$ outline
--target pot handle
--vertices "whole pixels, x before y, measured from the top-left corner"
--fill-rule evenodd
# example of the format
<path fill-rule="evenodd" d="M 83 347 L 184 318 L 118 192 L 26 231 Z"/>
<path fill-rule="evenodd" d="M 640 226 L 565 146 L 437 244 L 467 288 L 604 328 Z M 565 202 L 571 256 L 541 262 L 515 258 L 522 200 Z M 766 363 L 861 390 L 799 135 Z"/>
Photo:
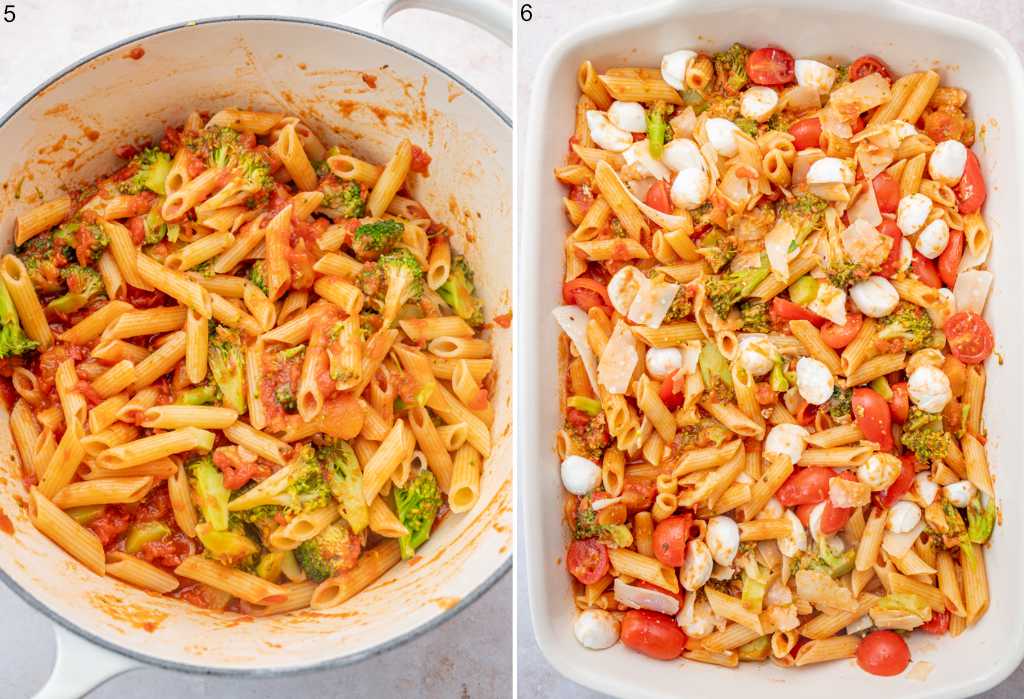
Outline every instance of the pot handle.
<path fill-rule="evenodd" d="M 510 47 L 512 46 L 513 28 L 513 13 L 511 7 L 494 0 L 368 0 L 343 15 L 342 21 L 378 34 L 383 34 L 382 26 L 384 22 L 393 15 L 408 9 L 423 9 L 442 13 L 462 19 L 488 32 Z"/>
<path fill-rule="evenodd" d="M 56 650 L 54 667 L 45 685 L 34 695 L 33 699 L 78 699 L 108 680 L 123 673 L 144 667 L 141 663 L 96 645 L 58 625 L 54 625 L 56 640 Z"/>

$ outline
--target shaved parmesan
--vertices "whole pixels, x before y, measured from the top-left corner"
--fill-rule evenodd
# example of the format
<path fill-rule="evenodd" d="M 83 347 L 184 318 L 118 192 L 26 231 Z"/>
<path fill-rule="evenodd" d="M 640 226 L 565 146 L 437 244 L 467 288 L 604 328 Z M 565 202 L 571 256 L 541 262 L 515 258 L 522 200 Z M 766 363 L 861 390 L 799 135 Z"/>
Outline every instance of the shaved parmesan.
<path fill-rule="evenodd" d="M 876 227 L 880 226 L 883 220 L 876 198 L 874 187 L 869 185 L 862 187 L 859 195 L 847 209 L 848 220 L 853 221 L 860 219 L 865 221 L 872 226 Z"/>
<path fill-rule="evenodd" d="M 870 485 L 856 481 L 852 481 L 837 477 L 829 480 L 829 500 L 833 506 L 843 508 L 859 507 L 870 503 L 872 491 Z"/>
<path fill-rule="evenodd" d="M 800 249 L 795 245 L 796 237 L 796 232 L 790 223 L 783 219 L 779 219 L 771 231 L 764 239 L 765 249 L 772 271 L 780 280 L 788 280 L 789 274 L 789 260 L 797 255 Z"/>
<path fill-rule="evenodd" d="M 658 283 L 652 282 L 640 287 L 629 308 L 628 318 L 631 322 L 659 329 L 681 285 L 663 282 Z"/>
<path fill-rule="evenodd" d="M 847 294 L 842 290 L 825 281 L 821 281 L 816 296 L 809 305 L 810 310 L 838 325 L 845 325 L 847 319 L 846 306 Z"/>
<path fill-rule="evenodd" d="M 606 388 L 610 394 L 626 394 L 633 373 L 639 360 L 639 354 L 636 347 L 636 341 L 628 325 L 620 320 L 617 323 L 601 357 L 597 370 L 598 382 Z"/>
<path fill-rule="evenodd" d="M 825 153 L 821 149 L 815 148 L 809 148 L 800 151 L 796 154 L 793 165 L 791 180 L 793 186 L 799 185 L 806 182 L 808 172 L 813 163 L 825 157 Z"/>
<path fill-rule="evenodd" d="M 827 110 L 832 110 L 844 121 L 849 122 L 853 120 L 860 114 L 889 101 L 891 97 L 890 83 L 879 73 L 872 73 L 856 81 L 842 86 L 831 93 Z"/>
<path fill-rule="evenodd" d="M 876 267 L 881 265 L 886 259 L 893 244 L 892 238 L 880 234 L 876 228 L 868 222 L 861 219 L 856 219 L 840 235 L 842 246 L 848 257 L 855 262 L 862 263 L 869 267 Z"/>
<path fill-rule="evenodd" d="M 786 109 L 796 112 L 801 112 L 820 108 L 821 103 L 819 91 L 814 87 L 810 85 L 797 85 L 784 92 L 780 100 L 780 111 Z"/>
<path fill-rule="evenodd" d="M 895 559 L 900 559 L 908 552 L 925 527 L 922 521 L 913 529 L 908 532 L 902 533 L 895 533 L 887 530 L 883 538 L 882 548 L 889 556 Z"/>
<path fill-rule="evenodd" d="M 597 367 L 596 358 L 587 340 L 587 328 L 588 314 L 576 305 L 568 305 L 555 308 L 552 313 L 558 323 L 573 344 L 585 368 L 593 390 L 598 394 Z"/>
<path fill-rule="evenodd" d="M 627 187 L 623 183 L 618 173 L 609 167 L 608 172 L 613 176 L 636 206 L 650 219 L 663 229 L 668 230 L 676 230 L 681 229 L 689 231 L 692 227 L 692 222 L 689 215 L 679 215 L 667 214 L 647 205 L 640 199 Z"/>
<path fill-rule="evenodd" d="M 853 612 L 857 610 L 858 604 L 850 589 L 841 585 L 829 575 L 815 570 L 799 570 L 795 576 L 797 597 L 818 607 L 831 607 L 845 611 Z"/>
<path fill-rule="evenodd" d="M 986 270 L 971 270 L 958 273 L 953 290 L 957 312 L 968 311 L 982 315 L 993 281 L 993 274 Z"/>

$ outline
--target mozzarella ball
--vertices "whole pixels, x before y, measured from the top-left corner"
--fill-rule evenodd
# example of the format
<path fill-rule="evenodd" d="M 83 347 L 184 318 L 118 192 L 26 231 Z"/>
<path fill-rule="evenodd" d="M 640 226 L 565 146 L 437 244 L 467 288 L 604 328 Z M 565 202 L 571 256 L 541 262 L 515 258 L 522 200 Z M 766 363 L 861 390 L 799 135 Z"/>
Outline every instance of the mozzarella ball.
<path fill-rule="evenodd" d="M 682 352 L 677 348 L 672 347 L 668 348 L 651 348 L 647 350 L 645 361 L 647 372 L 652 378 L 663 380 L 676 373 L 682 366 L 683 361 Z"/>
<path fill-rule="evenodd" d="M 952 186 L 958 183 L 962 177 L 965 169 L 967 158 L 967 148 L 959 140 L 947 140 L 939 143 L 929 157 L 928 171 L 931 178 L 943 184 Z"/>
<path fill-rule="evenodd" d="M 798 390 L 801 396 L 809 403 L 815 405 L 821 405 L 828 401 L 833 393 L 835 382 L 831 371 L 819 360 L 809 357 L 801 357 L 797 363 L 796 369 Z"/>
<path fill-rule="evenodd" d="M 707 166 L 696 143 L 688 138 L 675 138 L 664 145 L 661 161 L 675 173 L 694 168 L 706 173 Z"/>
<path fill-rule="evenodd" d="M 807 184 L 831 184 L 835 183 L 852 184 L 854 180 L 854 173 L 848 164 L 839 158 L 831 157 L 825 157 L 814 162 L 807 171 Z"/>
<path fill-rule="evenodd" d="M 778 454 L 788 456 L 793 464 L 797 463 L 802 455 L 805 447 L 805 439 L 809 436 L 809 432 L 802 426 L 790 423 L 784 423 L 775 426 L 770 430 L 764 442 L 764 455 Z"/>
<path fill-rule="evenodd" d="M 796 80 L 799 85 L 812 87 L 817 90 L 819 94 L 824 94 L 830 91 L 837 75 L 836 70 L 831 67 L 817 61 L 806 59 L 797 59 L 794 67 Z"/>
<path fill-rule="evenodd" d="M 753 377 L 760 377 L 771 372 L 779 355 L 777 348 L 768 338 L 762 335 L 748 335 L 741 339 L 738 346 L 738 359 L 740 366 L 744 369 Z"/>
<path fill-rule="evenodd" d="M 925 257 L 929 259 L 934 259 L 940 255 L 945 249 L 949 239 L 949 231 L 948 224 L 942 219 L 936 219 L 929 224 L 919 233 L 915 242 L 915 248 Z"/>
<path fill-rule="evenodd" d="M 646 113 L 643 105 L 637 102 L 614 101 L 608 108 L 607 115 L 612 124 L 620 129 L 631 132 L 645 133 L 647 129 L 646 118 Z"/>
<path fill-rule="evenodd" d="M 902 469 L 901 459 L 891 454 L 885 453 L 875 453 L 866 462 L 857 468 L 856 474 L 859 481 L 870 486 L 873 491 L 886 490 L 898 477 Z"/>
<path fill-rule="evenodd" d="M 735 156 L 737 152 L 736 136 L 741 132 L 733 122 L 723 118 L 709 118 L 705 124 L 705 130 L 708 140 L 718 154 L 727 158 Z"/>
<path fill-rule="evenodd" d="M 922 514 L 920 507 L 911 501 L 901 500 L 892 505 L 888 512 L 886 526 L 890 531 L 897 534 L 909 532 L 915 528 L 921 520 Z"/>
<path fill-rule="evenodd" d="M 693 51 L 687 50 L 679 50 L 664 56 L 661 63 L 661 73 L 662 79 L 676 90 L 681 90 L 685 88 L 685 78 L 687 70 L 690 64 L 698 55 Z"/>
<path fill-rule="evenodd" d="M 609 283 L 607 289 L 612 305 L 619 314 L 626 316 L 633 301 L 639 292 L 650 283 L 648 279 L 640 270 L 628 264 L 615 273 Z"/>
<path fill-rule="evenodd" d="M 613 124 L 605 113 L 589 109 L 586 114 L 589 131 L 594 142 L 598 147 L 608 151 L 619 152 L 624 151 L 634 143 L 631 133 L 621 129 Z"/>
<path fill-rule="evenodd" d="M 574 634 L 579 643 L 585 648 L 595 650 L 601 650 L 611 647 L 618 641 L 620 632 L 620 623 L 610 612 L 599 609 L 588 609 L 579 613 L 574 624 Z"/>
<path fill-rule="evenodd" d="M 707 582 L 711 575 L 714 565 L 713 557 L 707 545 L 702 540 L 691 540 L 687 545 L 686 555 L 684 564 L 679 574 L 680 582 L 686 590 L 692 592 L 697 590 Z"/>
<path fill-rule="evenodd" d="M 710 184 L 708 176 L 701 168 L 688 168 L 678 173 L 670 188 L 670 198 L 675 206 L 689 210 L 699 207 L 707 198 L 710 194 Z"/>
<path fill-rule="evenodd" d="M 957 481 L 943 487 L 943 491 L 944 497 L 957 507 L 966 507 L 973 498 L 978 489 L 968 480 Z"/>
<path fill-rule="evenodd" d="M 783 517 L 789 521 L 793 531 L 787 536 L 777 540 L 777 544 L 781 552 L 786 556 L 793 557 L 799 553 L 806 550 L 808 545 L 807 533 L 802 523 L 793 511 L 786 510 Z"/>
<path fill-rule="evenodd" d="M 561 477 L 565 489 L 574 494 L 580 496 L 588 494 L 601 484 L 602 476 L 601 468 L 593 462 L 581 456 L 575 455 L 570 455 L 561 463 Z"/>
<path fill-rule="evenodd" d="M 867 279 L 853 285 L 850 289 L 849 294 L 855 306 L 864 314 L 870 317 L 879 318 L 890 314 L 898 304 L 900 299 L 899 294 L 889 280 L 880 276 L 872 276 Z"/>
<path fill-rule="evenodd" d="M 808 529 L 812 539 L 816 541 L 820 540 L 823 535 L 821 529 L 821 520 L 827 501 L 822 501 L 813 507 L 808 518 Z"/>
<path fill-rule="evenodd" d="M 764 86 L 755 86 L 746 90 L 741 97 L 740 110 L 742 116 L 761 122 L 766 121 L 774 112 L 779 102 L 778 94 L 774 89 Z"/>
<path fill-rule="evenodd" d="M 932 200 L 923 194 L 916 193 L 901 198 L 898 205 L 897 214 L 897 225 L 904 235 L 911 236 L 918 232 L 924 226 L 932 208 Z"/>
<path fill-rule="evenodd" d="M 908 238 L 901 237 L 900 243 L 899 272 L 904 272 L 908 270 L 913 260 L 913 247 Z"/>
<path fill-rule="evenodd" d="M 933 366 L 921 366 L 910 375 L 907 386 L 908 393 L 915 405 L 925 412 L 935 414 L 941 413 L 952 397 L 951 385 L 947 376 L 941 369 Z"/>
<path fill-rule="evenodd" d="M 732 518 L 725 516 L 716 516 L 707 521 L 705 540 L 715 562 L 723 566 L 731 566 L 739 548 L 740 538 L 738 526 Z"/>
<path fill-rule="evenodd" d="M 926 506 L 933 503 L 938 494 L 939 487 L 931 478 L 929 472 L 920 472 L 915 475 L 914 482 L 915 491 L 919 498 L 923 501 Z"/>

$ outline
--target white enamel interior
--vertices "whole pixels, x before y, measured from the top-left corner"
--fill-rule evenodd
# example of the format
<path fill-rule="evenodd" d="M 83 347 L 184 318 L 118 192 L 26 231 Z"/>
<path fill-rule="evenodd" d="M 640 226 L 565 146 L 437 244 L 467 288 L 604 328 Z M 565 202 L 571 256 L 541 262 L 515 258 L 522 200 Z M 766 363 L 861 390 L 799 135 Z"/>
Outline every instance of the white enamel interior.
<path fill-rule="evenodd" d="M 342 142 L 370 161 L 385 162 L 400 139 L 407 136 L 433 155 L 429 178 L 419 178 L 416 195 L 432 215 L 455 231 L 455 248 L 466 249 L 489 313 L 507 312 L 511 287 L 511 128 L 484 101 L 431 65 L 375 39 L 330 27 L 292 21 L 262 19 L 205 23 L 158 33 L 95 58 L 44 88 L 0 127 L 0 246 L 11 248 L 14 216 L 28 205 L 13 198 L 19 181 L 23 199 L 39 189 L 46 198 L 57 194 L 60 186 L 86 182 L 116 166 L 110 150 L 142 133 L 159 139 L 165 125 L 180 124 L 191 109 L 214 111 L 229 106 L 298 113 L 327 143 Z M 308 611 L 256 620 L 202 610 L 174 600 L 152 596 L 117 581 L 93 575 L 33 529 L 22 508 L 25 499 L 4 414 L 0 431 L 0 509 L 14 521 L 15 536 L 0 536 L 0 568 L 30 600 L 106 644 L 151 660 L 223 671 L 296 669 L 358 657 L 416 632 L 475 597 L 506 568 L 511 552 L 511 331 L 498 329 L 492 333 L 496 363 L 494 453 L 484 466 L 479 503 L 469 514 L 448 517 L 413 564 L 401 564 L 352 601 L 322 614 Z M 138 62 L 124 56 L 136 44 L 146 51 Z M 376 89 L 370 89 L 360 76 L 363 72 L 377 76 Z M 143 628 L 146 620 L 157 622 L 153 631 Z"/>
<path fill-rule="evenodd" d="M 634 698 L 753 696 L 769 699 L 871 697 L 875 699 L 967 696 L 992 687 L 1008 675 L 1024 657 L 1024 602 L 1019 589 L 1024 564 L 1024 521 L 1020 497 L 1024 480 L 1019 459 L 1024 450 L 1020 397 L 1024 357 L 1020 313 L 1023 288 L 1021 235 L 1024 144 L 1019 127 L 1024 117 L 1021 63 L 1004 38 L 981 26 L 914 6 L 876 0 L 848 3 L 793 0 L 699 2 L 678 0 L 587 25 L 554 46 L 539 71 L 530 111 L 521 259 L 529 261 L 532 277 L 518 288 L 519 375 L 518 453 L 532 619 L 540 649 L 559 671 L 580 683 L 609 694 Z M 591 59 L 599 71 L 619 65 L 659 66 L 662 55 L 676 49 L 721 49 L 735 40 L 752 47 L 778 45 L 801 57 L 831 57 L 846 62 L 866 53 L 877 54 L 899 73 L 936 66 L 945 82 L 968 90 L 969 107 L 983 133 L 976 147 L 990 192 L 983 212 L 995 237 L 990 265 L 997 278 L 987 312 L 1003 362 L 988 360 L 989 382 L 984 416 L 989 430 L 989 453 L 1003 516 L 987 555 L 992 604 L 983 621 L 957 638 L 916 635 L 911 645 L 914 661 L 928 661 L 936 666 L 926 681 L 872 677 L 846 661 L 789 672 L 764 662 L 731 670 L 690 662 L 656 662 L 619 646 L 601 653 L 583 649 L 572 637 L 573 606 L 563 560 L 567 534 L 562 523 L 562 493 L 554 447 L 558 416 L 556 346 L 558 329 L 549 312 L 561 303 L 562 235 L 567 225 L 560 200 L 564 193 L 550 174 L 562 162 L 577 100 L 576 69 L 582 60 Z"/>

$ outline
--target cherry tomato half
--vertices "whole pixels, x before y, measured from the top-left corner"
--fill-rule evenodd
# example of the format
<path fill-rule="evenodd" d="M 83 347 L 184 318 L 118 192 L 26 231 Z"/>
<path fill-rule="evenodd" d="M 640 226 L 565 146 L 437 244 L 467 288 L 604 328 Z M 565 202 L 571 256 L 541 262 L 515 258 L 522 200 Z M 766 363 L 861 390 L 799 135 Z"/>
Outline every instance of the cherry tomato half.
<path fill-rule="evenodd" d="M 857 425 L 868 440 L 879 443 L 881 451 L 890 451 L 893 446 L 891 426 L 891 417 L 889 406 L 879 393 L 870 388 L 864 387 L 854 388 L 852 399 L 853 415 Z"/>
<path fill-rule="evenodd" d="M 796 515 L 806 529 L 810 526 L 810 515 L 818 503 L 806 503 L 808 504 L 798 505 L 795 510 Z"/>
<path fill-rule="evenodd" d="M 788 507 L 806 504 L 816 504 L 826 499 L 829 491 L 829 482 L 836 474 L 830 468 L 811 466 L 796 470 L 782 485 L 776 492 L 775 496 L 782 505 Z"/>
<path fill-rule="evenodd" d="M 749 78 L 754 84 L 772 86 L 783 85 L 793 81 L 795 77 L 794 69 L 795 63 L 793 57 L 786 51 L 774 48 L 762 48 L 754 51 L 748 56 L 746 64 L 746 71 Z"/>
<path fill-rule="evenodd" d="M 907 667 L 911 658 L 909 649 L 902 637 L 890 630 L 876 630 L 866 636 L 860 644 L 857 651 L 857 661 L 859 666 L 868 673 L 881 676 L 891 676 L 899 674 Z"/>
<path fill-rule="evenodd" d="M 958 208 L 961 214 L 975 213 L 980 210 L 986 198 L 987 194 L 984 178 L 981 172 L 979 161 L 973 151 L 968 150 L 965 170 L 962 178 L 956 189 L 957 196 L 959 204 Z"/>
<path fill-rule="evenodd" d="M 687 542 L 693 515 L 686 514 L 684 515 L 671 516 L 658 523 L 654 530 L 652 538 L 652 546 L 655 557 L 664 565 L 674 567 L 680 567 L 684 564 Z"/>
<path fill-rule="evenodd" d="M 892 239 L 892 246 L 886 259 L 880 267 L 878 275 L 888 278 L 896 274 L 900 267 L 901 247 L 903 237 L 901 231 L 895 221 L 887 219 L 882 222 L 878 229 L 880 233 Z"/>
<path fill-rule="evenodd" d="M 937 267 L 933 261 L 925 257 L 918 251 L 914 249 L 911 265 L 911 272 L 923 283 L 933 288 L 941 288 L 941 279 Z"/>
<path fill-rule="evenodd" d="M 629 610 L 624 616 L 621 623 L 620 639 L 626 647 L 659 660 L 673 660 L 682 654 L 687 639 L 685 634 L 672 617 L 648 610 Z"/>
<path fill-rule="evenodd" d="M 627 476 L 624 480 L 622 493 L 623 503 L 630 513 L 649 509 L 654 503 L 657 492 L 656 482 L 652 479 L 639 478 Z"/>
<path fill-rule="evenodd" d="M 890 386 L 893 395 L 889 402 L 889 406 L 893 421 L 902 424 L 906 422 L 909 412 L 909 396 L 907 382 L 900 382 Z"/>
<path fill-rule="evenodd" d="M 950 619 L 950 614 L 948 611 L 936 612 L 933 611 L 932 618 L 919 627 L 923 631 L 935 635 L 943 635 L 948 631 Z"/>
<path fill-rule="evenodd" d="M 882 172 L 871 181 L 879 208 L 882 213 L 896 213 L 900 197 L 899 182 L 887 173 Z"/>
<path fill-rule="evenodd" d="M 992 332 L 986 321 L 978 314 L 968 311 L 963 311 L 955 314 L 947 320 L 943 328 L 952 353 L 957 359 L 966 364 L 978 364 L 984 361 L 992 352 L 994 348 L 994 340 Z"/>
<path fill-rule="evenodd" d="M 567 555 L 567 566 L 571 574 L 582 584 L 589 584 L 597 582 L 609 571 L 610 562 L 605 545 L 593 539 L 575 541 L 570 545 Z"/>
<path fill-rule="evenodd" d="M 673 209 L 670 200 L 670 193 L 668 184 L 662 180 L 657 180 L 648 190 L 644 200 L 647 205 L 664 213 L 671 213 Z"/>
<path fill-rule="evenodd" d="M 828 346 L 834 349 L 841 349 L 849 345 L 859 332 L 863 324 L 863 316 L 859 313 L 848 312 L 846 322 L 843 326 L 830 322 L 825 323 L 820 330 L 821 337 Z"/>
<path fill-rule="evenodd" d="M 950 289 L 954 287 L 958 273 L 958 268 L 963 256 L 965 237 L 963 232 L 958 230 L 950 230 L 947 246 L 938 257 L 938 272 L 943 283 Z"/>
<path fill-rule="evenodd" d="M 880 59 L 872 55 L 863 55 L 855 60 L 851 65 L 848 73 L 850 82 L 853 82 L 873 73 L 879 73 L 886 79 L 891 81 L 891 77 L 887 65 Z"/>
<path fill-rule="evenodd" d="M 819 523 L 819 528 L 822 533 L 826 535 L 830 535 L 836 533 L 845 527 L 856 508 L 850 507 L 838 507 L 832 504 L 831 499 L 826 499 L 824 508 Z M 850 481 L 857 481 L 856 476 L 850 471 L 843 471 L 835 477 Z"/>
<path fill-rule="evenodd" d="M 663 381 L 659 391 L 659 395 L 662 401 L 669 410 L 675 410 L 681 406 L 684 400 L 684 395 L 681 390 L 677 391 L 675 383 L 672 376 L 668 376 Z"/>
<path fill-rule="evenodd" d="M 803 150 L 809 148 L 815 148 L 819 147 L 822 130 L 820 119 L 816 116 L 798 121 L 792 124 L 789 129 L 789 133 L 794 136 L 794 146 L 797 151 Z"/>
<path fill-rule="evenodd" d="M 916 471 L 916 459 L 913 453 L 909 453 L 901 456 L 901 472 L 894 482 L 885 490 L 881 492 L 877 495 L 877 501 L 882 507 L 889 508 L 901 497 L 908 492 L 913 484 Z"/>
<path fill-rule="evenodd" d="M 591 307 L 600 306 L 611 307 L 611 303 L 605 286 L 599 282 L 588 277 L 578 277 L 563 284 L 563 299 L 567 305 L 578 305 L 583 311 L 589 311 Z"/>
<path fill-rule="evenodd" d="M 770 314 L 773 321 L 780 320 L 788 321 L 793 320 L 807 320 L 819 328 L 826 323 L 827 319 L 812 312 L 799 305 L 779 297 L 773 298 Z"/>

